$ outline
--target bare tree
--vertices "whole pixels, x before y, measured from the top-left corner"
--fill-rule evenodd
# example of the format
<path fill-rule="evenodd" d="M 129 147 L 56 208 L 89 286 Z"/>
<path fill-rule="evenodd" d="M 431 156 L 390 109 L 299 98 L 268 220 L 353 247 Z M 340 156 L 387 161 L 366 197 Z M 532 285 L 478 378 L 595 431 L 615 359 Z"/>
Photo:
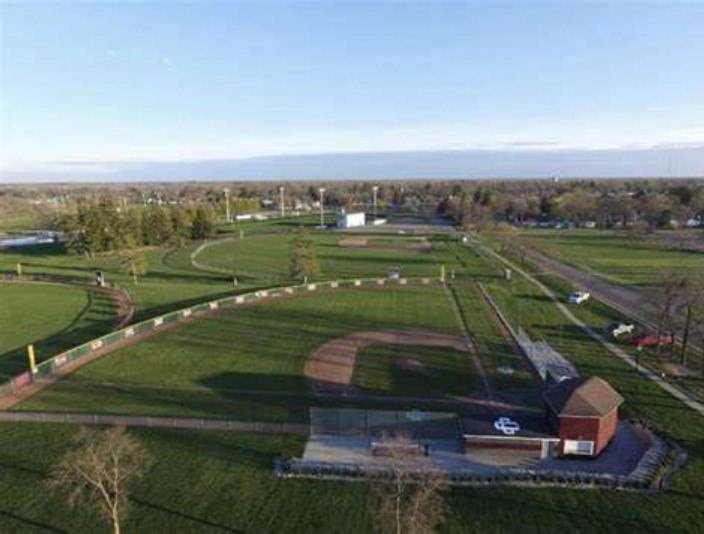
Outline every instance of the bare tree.
<path fill-rule="evenodd" d="M 683 328 L 681 354 L 681 364 L 687 365 L 687 351 L 692 329 L 700 327 L 704 321 L 704 276 L 698 275 L 686 277 L 685 286 L 685 299 L 684 303 L 685 317 Z"/>
<path fill-rule="evenodd" d="M 418 463 L 420 450 L 418 445 L 405 435 L 385 436 L 381 442 L 383 453 L 388 459 L 389 477 L 383 480 L 373 479 L 373 487 L 378 505 L 377 512 L 378 529 L 385 532 L 416 534 L 424 534 L 434 532 L 443 521 L 445 516 L 445 507 L 443 495 L 446 485 L 446 478 L 440 472 L 415 469 L 413 465 Z"/>
<path fill-rule="evenodd" d="M 672 330 L 672 322 L 675 309 L 678 300 L 686 289 L 687 281 L 683 276 L 673 272 L 666 272 L 661 276 L 660 283 L 660 295 L 656 302 L 657 308 L 657 333 L 658 337 L 662 335 L 665 329 Z"/>
<path fill-rule="evenodd" d="M 133 277 L 134 284 L 138 286 L 138 276 L 142 276 L 146 274 L 148 266 L 148 262 L 146 256 L 139 250 L 135 248 L 124 250 L 120 255 L 121 268 L 124 273 L 129 274 Z"/>
<path fill-rule="evenodd" d="M 106 430 L 81 429 L 75 437 L 71 448 L 53 468 L 50 480 L 50 486 L 63 488 L 68 491 L 68 504 L 73 507 L 85 504 L 96 509 L 99 514 L 112 523 L 114 534 L 120 534 L 121 519 L 126 515 L 128 504 L 128 486 L 131 481 L 140 477 L 151 462 L 151 458 L 147 450 L 139 440 L 127 433 L 124 427 L 112 427 Z"/>

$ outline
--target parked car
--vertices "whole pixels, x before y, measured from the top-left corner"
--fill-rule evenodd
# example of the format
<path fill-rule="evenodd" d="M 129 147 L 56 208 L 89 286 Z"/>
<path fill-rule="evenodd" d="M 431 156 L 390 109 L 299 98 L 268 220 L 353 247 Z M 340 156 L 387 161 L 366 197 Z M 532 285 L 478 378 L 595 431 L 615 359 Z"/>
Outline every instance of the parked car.
<path fill-rule="evenodd" d="M 572 293 L 568 296 L 568 302 L 571 304 L 580 304 L 588 300 L 591 296 L 589 292 L 581 291 L 576 292 Z"/>
<path fill-rule="evenodd" d="M 644 332 L 635 337 L 633 341 L 634 345 L 638 348 L 642 348 L 661 345 L 668 345 L 674 342 L 673 336 L 669 333 L 662 333 L 658 336 L 656 333 L 650 332 Z"/>
<path fill-rule="evenodd" d="M 616 338 L 622 335 L 627 334 L 631 334 L 635 328 L 633 324 L 618 321 L 608 324 L 605 330 L 611 337 Z"/>

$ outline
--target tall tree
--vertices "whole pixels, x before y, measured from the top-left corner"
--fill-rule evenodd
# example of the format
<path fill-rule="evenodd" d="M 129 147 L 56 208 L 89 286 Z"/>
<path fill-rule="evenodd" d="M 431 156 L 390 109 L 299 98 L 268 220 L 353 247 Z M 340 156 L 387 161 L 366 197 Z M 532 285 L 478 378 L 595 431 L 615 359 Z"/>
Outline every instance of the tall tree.
<path fill-rule="evenodd" d="M 295 231 L 294 237 L 291 243 L 290 258 L 290 275 L 294 279 L 306 282 L 319 276 L 320 269 L 315 250 L 308 231 L 302 226 Z"/>
<path fill-rule="evenodd" d="M 215 234 L 215 218 L 211 209 L 206 206 L 200 205 L 196 209 L 191 228 L 191 235 L 192 239 L 197 240 L 207 239 L 211 237 Z"/>
<path fill-rule="evenodd" d="M 682 337 L 681 356 L 681 364 L 687 365 L 687 353 L 692 327 L 697 328 L 700 324 L 704 323 L 704 275 L 697 274 L 695 275 L 687 276 L 684 282 L 684 320 Z"/>
<path fill-rule="evenodd" d="M 51 487 L 58 487 L 68 491 L 68 503 L 72 508 L 84 504 L 93 507 L 100 515 L 111 522 L 115 534 L 121 534 L 121 522 L 128 510 L 129 483 L 143 475 L 151 461 L 151 456 L 143 444 L 136 438 L 127 433 L 123 427 L 113 427 L 106 430 L 81 429 L 74 439 L 71 448 L 59 461 L 52 470 L 50 481 Z"/>
<path fill-rule="evenodd" d="M 188 211 L 181 207 L 175 207 L 170 210 L 170 215 L 172 231 L 172 242 L 182 247 L 186 241 L 191 237 L 191 230 L 192 222 Z"/>
<path fill-rule="evenodd" d="M 171 240 L 173 233 L 172 222 L 168 211 L 164 207 L 154 204 L 145 208 L 142 218 L 142 242 L 146 245 L 158 246 L 166 244 Z"/>

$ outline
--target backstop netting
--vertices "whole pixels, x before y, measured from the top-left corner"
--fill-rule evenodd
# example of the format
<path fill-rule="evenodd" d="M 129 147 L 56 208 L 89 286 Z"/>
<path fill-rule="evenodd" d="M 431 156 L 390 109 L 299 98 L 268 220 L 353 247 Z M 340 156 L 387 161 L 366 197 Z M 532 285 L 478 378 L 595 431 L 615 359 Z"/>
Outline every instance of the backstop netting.
<path fill-rule="evenodd" d="M 416 439 L 455 439 L 461 436 L 458 414 L 443 412 L 428 412 L 416 410 L 401 411 L 357 409 L 343 408 L 325 408 L 311 407 L 310 412 L 310 420 L 311 436 L 340 436 L 377 437 L 401 435 Z"/>

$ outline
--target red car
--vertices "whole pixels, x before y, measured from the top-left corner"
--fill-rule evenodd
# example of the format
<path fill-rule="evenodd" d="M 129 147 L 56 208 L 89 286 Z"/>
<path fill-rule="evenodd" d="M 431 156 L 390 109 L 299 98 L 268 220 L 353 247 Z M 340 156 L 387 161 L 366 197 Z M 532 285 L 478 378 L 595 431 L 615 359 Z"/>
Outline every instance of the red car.
<path fill-rule="evenodd" d="M 661 345 L 668 345 L 674 342 L 673 336 L 669 333 L 663 333 L 659 336 L 655 333 L 644 333 L 635 337 L 633 340 L 634 345 L 638 348 L 642 348 Z"/>

